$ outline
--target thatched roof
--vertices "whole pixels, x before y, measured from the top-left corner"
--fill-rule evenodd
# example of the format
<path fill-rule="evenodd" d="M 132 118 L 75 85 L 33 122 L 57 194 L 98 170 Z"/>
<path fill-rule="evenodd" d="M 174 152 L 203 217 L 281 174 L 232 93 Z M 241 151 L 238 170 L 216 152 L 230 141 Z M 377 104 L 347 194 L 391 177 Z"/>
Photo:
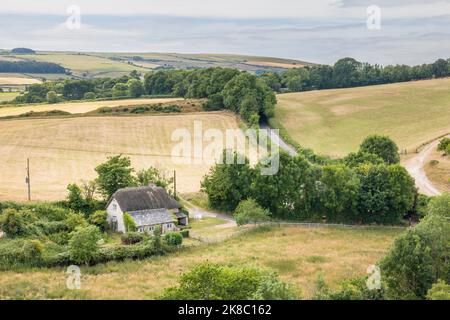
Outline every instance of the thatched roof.
<path fill-rule="evenodd" d="M 175 220 L 167 210 L 168 209 L 155 209 L 151 210 L 144 210 L 140 211 L 128 212 L 135 222 L 137 227 L 157 225 L 165 223 L 175 222 Z"/>
<path fill-rule="evenodd" d="M 144 187 L 128 188 L 121 189 L 115 192 L 111 198 L 108 204 L 114 199 L 117 201 L 120 207 L 123 212 L 132 212 L 145 210 L 162 209 L 177 209 L 182 206 L 172 197 L 167 193 L 165 189 L 154 185 Z"/>

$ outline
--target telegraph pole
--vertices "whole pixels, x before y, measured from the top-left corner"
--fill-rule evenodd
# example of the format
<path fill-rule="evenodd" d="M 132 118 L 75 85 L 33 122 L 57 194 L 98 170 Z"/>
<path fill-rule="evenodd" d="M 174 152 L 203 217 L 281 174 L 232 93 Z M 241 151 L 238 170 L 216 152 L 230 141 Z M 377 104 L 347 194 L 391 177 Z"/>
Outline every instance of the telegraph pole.
<path fill-rule="evenodd" d="M 27 173 L 26 182 L 28 186 L 28 201 L 31 201 L 31 187 L 30 170 L 30 161 L 28 157 L 27 159 Z"/>
<path fill-rule="evenodd" d="M 176 170 L 174 170 L 174 195 L 175 199 L 177 196 L 177 192 L 176 183 L 177 183 L 176 178 Z"/>

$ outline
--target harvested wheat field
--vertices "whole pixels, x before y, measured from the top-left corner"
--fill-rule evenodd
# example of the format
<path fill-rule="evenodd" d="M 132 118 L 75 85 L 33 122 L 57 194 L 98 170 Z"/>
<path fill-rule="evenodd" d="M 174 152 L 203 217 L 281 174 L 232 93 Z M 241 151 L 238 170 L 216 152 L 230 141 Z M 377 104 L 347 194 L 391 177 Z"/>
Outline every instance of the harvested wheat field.
<path fill-rule="evenodd" d="M 275 122 L 284 127 L 291 138 L 302 146 L 311 148 L 318 153 L 338 157 L 357 150 L 359 145 L 366 136 L 373 134 L 388 135 L 397 143 L 400 149 L 405 149 L 412 151 L 426 141 L 430 141 L 450 131 L 450 78 L 354 88 L 326 90 L 283 94 L 278 95 L 278 105 L 275 111 Z"/>
<path fill-rule="evenodd" d="M 369 229 L 323 228 L 312 229 L 290 227 L 261 231 L 255 230 L 218 244 L 202 245 L 165 256 L 151 258 L 141 261 L 116 262 L 90 267 L 82 267 L 81 290 L 66 290 L 66 270 L 62 268 L 25 270 L 21 272 L 1 272 L 0 277 L 0 297 L 18 299 L 28 298 L 39 299 L 51 298 L 56 299 L 153 299 L 159 296 L 165 288 L 175 285 L 180 275 L 199 263 L 207 261 L 224 265 L 258 267 L 277 272 L 283 280 L 295 286 L 299 295 L 304 298 L 310 298 L 314 294 L 316 279 L 320 274 L 327 283 L 334 287 L 341 281 L 366 275 L 368 266 L 377 263 L 403 229 Z"/>
<path fill-rule="evenodd" d="M 38 79 L 24 77 L 10 76 L 12 77 L 6 76 L 0 76 L 0 85 L 5 85 L 10 86 L 15 85 L 13 86 L 21 85 L 25 85 L 38 84 L 42 82 Z"/>
<path fill-rule="evenodd" d="M 446 156 L 440 151 L 434 150 L 426 159 L 426 164 L 424 167 L 426 174 L 428 178 L 438 190 L 442 192 L 446 192 L 450 193 L 450 156 Z"/>
<path fill-rule="evenodd" d="M 236 117 L 227 112 L 209 113 L 152 116 L 118 117 L 74 117 L 61 119 L 5 120 L 0 122 L 0 194 L 0 200 L 26 200 L 25 168 L 26 159 L 30 157 L 31 167 L 32 200 L 54 200 L 63 199 L 66 195 L 66 187 L 69 183 L 96 178 L 94 167 L 106 160 L 107 156 L 121 154 L 130 156 L 134 167 L 139 170 L 154 165 L 171 173 L 177 169 L 178 192 L 194 192 L 199 190 L 201 178 L 207 173 L 211 163 L 189 164 L 181 164 L 171 157 L 172 150 L 181 140 L 170 141 L 174 129 L 186 128 L 189 132 L 193 132 L 194 120 L 202 121 L 203 130 L 211 128 L 218 129 L 223 132 L 227 129 L 239 129 Z"/>
<path fill-rule="evenodd" d="M 23 114 L 31 111 L 38 112 L 57 110 L 68 112 L 74 114 L 78 114 L 85 113 L 96 110 L 103 107 L 110 107 L 110 108 L 122 106 L 132 106 L 148 104 L 155 104 L 173 102 L 183 100 L 179 98 L 163 98 L 159 99 L 129 99 L 117 100 L 95 101 L 73 102 L 69 102 L 53 104 L 29 105 L 17 107 L 6 107 L 0 108 L 0 117 L 15 116 Z"/>

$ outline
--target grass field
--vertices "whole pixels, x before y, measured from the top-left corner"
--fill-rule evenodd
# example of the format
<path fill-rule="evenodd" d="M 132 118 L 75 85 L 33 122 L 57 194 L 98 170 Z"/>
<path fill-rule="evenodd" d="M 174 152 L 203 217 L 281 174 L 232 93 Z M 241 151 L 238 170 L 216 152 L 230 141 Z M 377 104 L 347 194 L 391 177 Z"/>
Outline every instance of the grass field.
<path fill-rule="evenodd" d="M 412 151 L 423 142 L 429 141 L 450 131 L 450 79 L 439 79 L 422 81 L 356 88 L 316 91 L 284 94 L 278 95 L 278 105 L 276 109 L 275 121 L 282 125 L 291 137 L 302 146 L 312 148 L 318 153 L 334 156 L 342 156 L 352 151 L 356 151 L 359 145 L 365 137 L 371 134 L 379 134 L 388 135 L 395 140 L 400 149 L 408 149 Z"/>
<path fill-rule="evenodd" d="M 79 114 L 93 111 L 103 107 L 110 107 L 110 108 L 122 106 L 131 106 L 147 104 L 155 104 L 173 102 L 183 100 L 179 98 L 164 98 L 160 99 L 127 99 L 117 100 L 95 101 L 71 102 L 52 104 L 29 105 L 16 107 L 0 107 L 0 117 L 15 116 L 23 114 L 31 111 L 36 112 L 41 112 L 55 110 L 65 111 L 74 114 Z"/>
<path fill-rule="evenodd" d="M 6 101 L 10 101 L 12 100 L 20 94 L 19 92 L 0 92 L 0 102 Z"/>
<path fill-rule="evenodd" d="M 108 73 L 113 72 L 117 72 L 126 74 L 133 70 L 142 71 L 148 71 L 148 69 L 137 67 L 139 66 L 133 66 L 123 62 L 110 60 L 104 57 L 84 54 L 56 52 L 54 53 L 45 52 L 33 55 L 21 55 L 21 58 L 25 58 L 31 60 L 50 62 L 56 63 L 71 70 L 76 75 L 80 75 L 87 72 L 89 76 L 95 76 L 99 75 L 108 76 Z"/>
<path fill-rule="evenodd" d="M 167 171 L 172 175 L 173 170 L 177 170 L 177 188 L 179 192 L 195 192 L 199 190 L 201 178 L 208 172 L 210 165 L 206 163 L 196 164 L 174 164 L 171 155 L 173 147 L 178 144 L 179 140 L 172 142 L 171 135 L 175 129 L 186 128 L 192 132 L 194 120 L 202 121 L 203 129 L 213 128 L 221 130 L 225 135 L 225 129 L 238 129 L 239 125 L 235 116 L 230 113 L 195 113 L 161 116 L 105 117 L 78 117 L 58 119 L 6 120 L 0 122 L 0 183 L 0 200 L 26 200 L 26 185 L 24 181 L 26 159 L 30 157 L 31 165 L 32 195 L 33 200 L 56 200 L 66 197 L 66 188 L 69 183 L 95 178 L 94 168 L 110 155 L 122 154 L 131 156 L 133 165 L 138 169 L 146 168 L 152 165 Z"/>
<path fill-rule="evenodd" d="M 0 74 L 0 86 L 5 85 L 3 86 L 8 86 L 27 85 L 41 83 L 41 81 L 37 79 L 32 78 L 22 75 L 15 74 L 15 76 L 8 76 L 4 74 Z"/>
<path fill-rule="evenodd" d="M 73 291 L 66 290 L 66 276 L 65 269 L 40 269 L 17 272 L 0 272 L 0 298 L 18 299 L 29 298 L 38 299 L 49 298 L 57 299 L 64 298 L 99 299 L 152 299 L 158 297 L 166 287 L 175 285 L 180 275 L 199 263 L 207 261 L 224 265 L 258 267 L 277 272 L 283 280 L 294 285 L 298 293 L 307 299 L 313 295 L 317 276 L 322 275 L 326 282 L 334 286 L 342 280 L 365 275 L 369 265 L 374 264 L 380 259 L 402 230 L 396 229 L 342 229 L 324 228 L 312 229 L 288 227 L 261 231 L 254 230 L 221 243 L 195 246 L 167 256 L 153 258 L 142 261 L 116 262 L 90 267 L 82 267 L 81 290 Z"/>
<path fill-rule="evenodd" d="M 424 168 L 427 176 L 430 181 L 442 192 L 446 192 L 450 193 L 450 156 L 443 156 L 441 152 L 436 150 L 426 159 L 427 163 Z M 437 159 L 438 163 L 434 163 Z"/>

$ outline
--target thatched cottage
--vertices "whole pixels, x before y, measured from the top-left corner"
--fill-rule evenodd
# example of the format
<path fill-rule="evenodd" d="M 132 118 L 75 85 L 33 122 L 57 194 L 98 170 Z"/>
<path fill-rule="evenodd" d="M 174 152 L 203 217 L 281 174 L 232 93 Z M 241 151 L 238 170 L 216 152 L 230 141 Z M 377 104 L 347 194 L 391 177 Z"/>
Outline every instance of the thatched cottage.
<path fill-rule="evenodd" d="M 167 193 L 165 189 L 154 185 L 144 187 L 128 188 L 121 189 L 115 192 L 107 204 L 108 221 L 114 231 L 125 233 L 124 213 L 128 213 L 133 219 L 137 227 L 137 231 L 152 233 L 156 226 L 161 226 L 163 233 L 169 231 L 176 229 L 177 225 L 188 225 L 188 216 L 180 211 L 181 205 L 171 196 Z"/>

